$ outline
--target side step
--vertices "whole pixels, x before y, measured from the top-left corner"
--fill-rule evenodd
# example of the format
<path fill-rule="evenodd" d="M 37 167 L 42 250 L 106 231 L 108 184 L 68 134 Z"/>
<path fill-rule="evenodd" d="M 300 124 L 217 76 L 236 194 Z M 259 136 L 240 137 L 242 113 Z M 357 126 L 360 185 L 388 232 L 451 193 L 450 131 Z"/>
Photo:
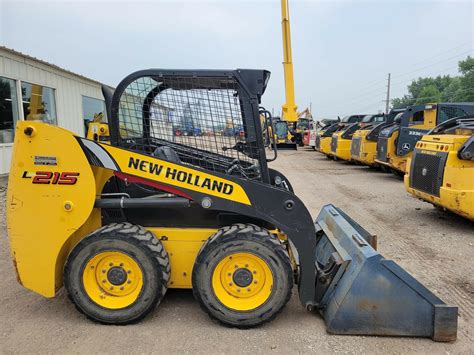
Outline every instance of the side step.
<path fill-rule="evenodd" d="M 454 306 L 448 306 L 396 263 L 386 259 L 376 251 L 376 239 L 342 211 L 331 204 L 324 206 L 315 222 L 318 238 L 315 259 L 315 266 L 317 271 L 316 292 L 317 307 L 324 318 L 328 332 L 336 334 L 397 336 L 431 337 L 435 341 L 447 342 L 456 340 L 458 308 Z"/>

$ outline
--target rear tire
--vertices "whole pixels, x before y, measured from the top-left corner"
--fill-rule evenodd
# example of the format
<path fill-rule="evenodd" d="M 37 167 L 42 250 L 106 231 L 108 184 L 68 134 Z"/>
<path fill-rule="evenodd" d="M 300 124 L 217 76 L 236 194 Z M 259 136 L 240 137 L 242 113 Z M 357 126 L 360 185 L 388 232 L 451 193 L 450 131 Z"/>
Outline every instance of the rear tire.
<path fill-rule="evenodd" d="M 293 286 L 293 273 L 288 253 L 277 238 L 267 230 L 251 224 L 236 224 L 229 227 L 221 228 L 205 242 L 198 255 L 193 270 L 192 282 L 194 295 L 202 308 L 213 318 L 226 325 L 241 328 L 247 328 L 260 325 L 274 318 L 283 308 L 291 297 L 291 290 Z"/>
<path fill-rule="evenodd" d="M 162 244 L 153 234 L 142 227 L 128 223 L 114 223 L 102 227 L 85 238 L 71 251 L 66 263 L 64 273 L 64 284 L 71 300 L 79 311 L 92 320 L 105 324 L 125 324 L 134 323 L 145 317 L 149 313 L 161 302 L 167 290 L 170 276 L 170 265 L 168 255 Z"/>

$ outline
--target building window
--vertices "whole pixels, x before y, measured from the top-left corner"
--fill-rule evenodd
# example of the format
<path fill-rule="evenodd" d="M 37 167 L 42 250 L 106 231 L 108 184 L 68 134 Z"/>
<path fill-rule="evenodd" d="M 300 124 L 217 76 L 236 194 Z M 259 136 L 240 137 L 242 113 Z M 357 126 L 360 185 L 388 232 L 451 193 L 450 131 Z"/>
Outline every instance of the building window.
<path fill-rule="evenodd" d="M 84 123 L 85 135 L 87 135 L 89 124 L 89 122 L 95 121 L 107 122 L 105 102 L 102 100 L 89 97 L 85 96 L 82 96 L 82 100 L 83 114 Z"/>
<path fill-rule="evenodd" d="M 56 109 L 54 89 L 35 84 L 31 84 L 26 82 L 22 82 L 21 85 L 23 108 L 24 116 L 25 120 L 37 120 L 51 124 L 57 124 Z"/>
<path fill-rule="evenodd" d="M 102 100 L 84 96 L 82 97 L 83 113 L 83 117 L 85 121 L 93 121 L 97 117 L 102 114 L 104 119 L 103 118 L 103 122 L 106 122 L 106 113 L 105 102 Z"/>
<path fill-rule="evenodd" d="M 0 77 L 0 143 L 13 143 L 15 125 L 17 120 L 19 116 L 18 111 L 18 102 L 16 92 L 16 88 L 15 81 L 7 78 Z"/>

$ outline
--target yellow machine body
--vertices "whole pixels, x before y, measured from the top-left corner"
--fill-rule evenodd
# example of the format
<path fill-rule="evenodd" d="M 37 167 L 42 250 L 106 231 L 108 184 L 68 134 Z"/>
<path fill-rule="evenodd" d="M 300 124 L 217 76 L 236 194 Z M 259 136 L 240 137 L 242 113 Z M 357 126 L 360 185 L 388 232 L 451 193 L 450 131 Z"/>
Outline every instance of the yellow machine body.
<path fill-rule="evenodd" d="M 375 159 L 375 162 L 388 167 L 403 174 L 406 172 L 408 159 L 412 156 L 413 152 L 409 152 L 409 153 L 403 156 L 398 156 L 396 153 L 396 141 L 399 135 L 399 131 L 395 131 L 388 139 L 386 156 L 387 154 L 387 162 L 385 162 Z M 423 121 L 419 124 L 410 125 L 410 128 L 429 129 L 433 129 L 436 125 L 437 109 L 424 109 Z"/>
<path fill-rule="evenodd" d="M 86 134 L 87 139 L 93 140 L 99 142 L 108 142 L 109 140 L 109 128 L 108 124 L 99 122 L 90 122 L 89 125 L 87 135 Z"/>
<path fill-rule="evenodd" d="M 21 121 L 17 124 L 7 198 L 7 222 L 11 251 L 19 280 L 22 285 L 46 297 L 53 297 L 62 284 L 62 272 L 65 260 L 73 246 L 83 237 L 100 226 L 100 212 L 93 209 L 96 193 L 101 188 L 96 185 L 102 183 L 111 175 L 104 171 L 94 171 L 72 133 L 63 129 L 38 122 Z M 51 189 L 51 172 L 55 176 L 60 175 L 64 181 L 77 181 L 73 184 L 64 184 L 61 189 Z M 31 136 L 22 133 L 27 129 L 33 129 Z"/>
<path fill-rule="evenodd" d="M 64 264 L 68 255 L 75 245 L 86 236 L 101 227 L 101 210 L 94 207 L 96 196 L 101 193 L 103 186 L 113 174 L 111 170 L 91 166 L 78 143 L 74 134 L 64 129 L 38 122 L 20 121 L 17 125 L 7 200 L 7 221 L 11 252 L 19 282 L 25 287 L 46 297 L 54 297 L 57 291 L 62 285 Z M 191 279 L 194 262 L 202 244 L 217 230 L 206 228 L 173 228 L 156 226 L 148 228 L 160 239 L 168 252 L 172 269 L 169 288 L 192 288 Z M 189 168 L 184 168 L 167 161 L 150 158 L 153 162 L 145 160 L 145 156 L 116 148 L 106 144 L 101 144 L 114 158 L 123 173 L 130 173 L 145 178 L 152 178 L 149 165 L 158 162 L 165 169 L 179 169 L 189 174 L 198 174 L 203 178 L 219 179 L 217 177 Z M 216 191 L 205 192 L 246 205 L 251 203 L 241 186 L 225 179 L 220 179 L 216 183 L 232 184 L 232 194 L 228 196 Z M 140 160 L 135 167 L 129 165 L 125 158 L 132 156 Z M 186 182 L 172 181 L 175 186 L 190 184 Z M 184 186 L 189 189 L 204 189 L 198 186 Z M 162 175 L 162 182 L 169 183 L 167 176 Z M 27 135 L 25 130 L 31 130 L 31 134 Z"/>
<path fill-rule="evenodd" d="M 86 135 L 87 139 L 96 141 L 97 142 L 109 142 L 110 138 L 109 126 L 104 120 L 104 116 L 103 112 L 98 114 L 95 114 L 93 120 L 88 123 L 88 127 Z"/>
<path fill-rule="evenodd" d="M 331 137 L 322 137 L 321 135 L 320 142 L 320 146 L 319 151 L 324 154 L 327 155 L 331 156 Z"/>
<path fill-rule="evenodd" d="M 333 133 L 332 137 L 331 146 L 331 151 L 332 155 L 338 159 L 348 161 L 351 159 L 350 148 L 351 144 L 351 140 L 342 138 L 343 130 Z"/>
<path fill-rule="evenodd" d="M 425 135 L 416 145 L 415 151 L 423 154 L 436 155 L 440 153 L 447 153 L 447 157 L 442 178 L 442 184 L 439 189 L 439 196 L 435 196 L 410 186 L 410 180 L 413 176 L 414 172 L 411 168 L 411 159 L 408 160 L 407 167 L 407 173 L 404 178 L 405 187 L 408 192 L 414 196 L 435 205 L 453 212 L 474 221 L 474 161 L 460 160 L 458 156 L 458 151 L 463 144 L 471 137 L 468 135 L 440 134 L 442 135 Z"/>
<path fill-rule="evenodd" d="M 365 165 L 372 166 L 376 165 L 375 159 L 377 152 L 377 142 L 368 140 L 365 138 L 369 134 L 370 130 L 359 129 L 355 132 L 352 139 L 351 144 L 351 159 L 359 162 Z M 360 141 L 359 148 L 358 152 L 353 152 L 352 146 L 353 142 L 356 142 L 357 140 Z"/>

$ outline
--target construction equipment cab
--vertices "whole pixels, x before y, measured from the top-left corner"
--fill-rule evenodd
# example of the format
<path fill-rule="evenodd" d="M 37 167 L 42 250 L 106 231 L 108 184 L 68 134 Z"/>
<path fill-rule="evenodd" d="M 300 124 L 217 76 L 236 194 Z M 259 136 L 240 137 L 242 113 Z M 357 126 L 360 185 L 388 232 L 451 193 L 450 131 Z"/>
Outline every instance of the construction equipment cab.
<path fill-rule="evenodd" d="M 275 138 L 278 149 L 297 149 L 298 144 L 296 140 L 296 137 L 294 129 L 292 129 L 293 125 L 287 123 L 287 121 L 281 120 L 278 116 L 273 119 L 274 134 L 274 138 Z"/>
<path fill-rule="evenodd" d="M 408 161 L 407 172 L 404 179 L 407 191 L 414 196 L 441 208 L 446 209 L 474 221 L 474 115 L 451 119 L 440 124 L 427 134 L 423 135 L 422 139 L 416 143 L 413 155 Z"/>
<path fill-rule="evenodd" d="M 264 70 L 181 70 L 149 69 L 132 73 L 118 85 L 108 106 L 110 145 L 82 138 L 64 129 L 40 122 L 21 121 L 17 123 L 7 198 L 7 220 L 12 259 L 20 284 L 46 297 L 54 297 L 63 284 L 77 309 L 91 319 L 106 324 L 125 324 L 137 322 L 156 308 L 169 288 L 191 289 L 198 303 L 211 317 L 229 326 L 247 328 L 273 320 L 290 299 L 295 282 L 300 302 L 307 311 L 317 310 L 324 317 L 329 333 L 423 336 L 439 341 L 454 341 L 457 330 L 457 307 L 448 306 L 395 263 L 382 257 L 376 250 L 376 238 L 334 205 L 324 205 L 315 222 L 303 203 L 292 191 L 290 183 L 281 172 L 269 168 L 263 138 L 259 106 L 271 73 Z M 203 132 L 200 136 L 173 136 L 173 127 L 187 122 Z M 234 127 L 242 127 L 244 134 L 223 134 L 231 119 Z"/>
<path fill-rule="evenodd" d="M 381 130 L 378 140 L 376 162 L 389 168 L 394 172 L 398 174 L 403 174 L 406 172 L 407 160 L 411 155 L 416 143 L 421 139 L 422 135 L 426 133 L 437 125 L 451 118 L 468 115 L 474 113 L 474 104 L 470 103 L 441 103 L 437 104 L 428 104 L 409 106 L 394 124 Z"/>
<path fill-rule="evenodd" d="M 394 122 L 395 118 L 403 113 L 404 109 L 392 109 L 385 117 L 385 121 L 381 122 L 374 122 L 369 124 L 365 124 L 353 133 L 351 144 L 351 159 L 356 162 L 369 166 L 375 166 L 379 165 L 375 161 L 377 150 L 377 140 L 379 132 L 384 128 Z"/>
<path fill-rule="evenodd" d="M 373 120 L 383 119 L 383 114 L 378 115 L 359 115 L 351 116 L 353 122 L 344 122 L 344 118 L 342 121 L 337 130 L 332 134 L 331 138 L 330 147 L 331 149 L 330 154 L 333 159 L 350 160 L 350 145 L 353 133 L 360 127 L 360 123 L 365 119 L 367 121 L 363 124 L 369 124 Z"/>
<path fill-rule="evenodd" d="M 317 149 L 324 154 L 329 158 L 333 157 L 332 156 L 331 145 L 332 139 L 332 135 L 336 132 L 341 130 L 345 127 L 351 124 L 360 122 L 365 115 L 350 115 L 342 117 L 342 119 L 326 128 L 322 130 L 319 136 L 319 148 L 317 144 Z"/>

